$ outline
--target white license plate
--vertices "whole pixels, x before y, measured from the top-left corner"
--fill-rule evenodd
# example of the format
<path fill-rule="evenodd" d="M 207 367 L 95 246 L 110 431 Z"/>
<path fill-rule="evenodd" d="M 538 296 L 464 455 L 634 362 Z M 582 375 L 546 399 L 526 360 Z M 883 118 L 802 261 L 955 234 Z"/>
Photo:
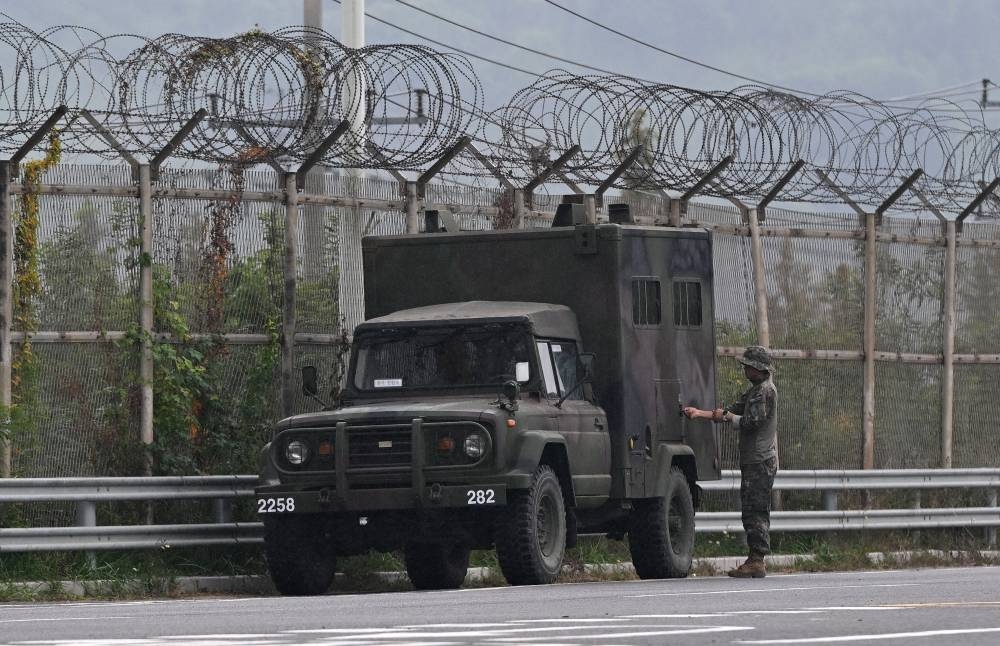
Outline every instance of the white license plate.
<path fill-rule="evenodd" d="M 295 501 L 294 497 L 284 497 L 276 496 L 274 497 L 266 497 L 258 498 L 257 503 L 257 513 L 259 514 L 295 512 Z"/>
<path fill-rule="evenodd" d="M 470 506 L 475 506 L 492 505 L 497 504 L 497 500 L 496 491 L 492 488 L 472 488 L 465 492 L 466 504 Z"/>

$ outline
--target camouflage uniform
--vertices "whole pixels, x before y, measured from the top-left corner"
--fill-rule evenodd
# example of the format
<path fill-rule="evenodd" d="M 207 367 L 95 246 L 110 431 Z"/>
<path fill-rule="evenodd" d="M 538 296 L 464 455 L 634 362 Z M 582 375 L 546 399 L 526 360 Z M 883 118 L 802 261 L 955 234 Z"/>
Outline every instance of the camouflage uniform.
<path fill-rule="evenodd" d="M 761 559 L 770 553 L 769 538 L 771 492 L 777 467 L 777 390 L 771 378 L 774 368 L 770 356 L 762 346 L 750 346 L 739 362 L 767 373 L 767 378 L 751 386 L 735 404 L 725 409 L 733 414 L 732 421 L 739 432 L 739 447 L 741 474 L 741 500 L 742 518 L 751 559 Z"/>

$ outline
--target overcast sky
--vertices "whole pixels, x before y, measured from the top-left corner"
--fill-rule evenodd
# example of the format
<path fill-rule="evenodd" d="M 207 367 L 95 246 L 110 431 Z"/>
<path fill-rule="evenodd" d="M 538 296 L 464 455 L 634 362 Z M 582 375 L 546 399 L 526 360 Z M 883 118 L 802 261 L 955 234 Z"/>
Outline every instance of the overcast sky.
<path fill-rule="evenodd" d="M 812 92 L 851 90 L 876 98 L 890 98 L 927 92 L 991 77 L 1000 81 L 1000 40 L 996 36 L 1000 7 L 996 0 L 691 0 L 557 0 L 560 4 L 633 37 L 700 62 L 763 81 Z M 634 76 L 698 89 L 729 89 L 746 82 L 663 54 L 598 28 L 541 0 L 406 0 L 412 4 L 459 23 L 564 58 Z M 303 23 L 302 0 L 162 0 L 158 2 L 111 0 L 4 0 L 1 11 L 38 30 L 62 24 L 83 25 L 105 34 L 128 33 L 152 36 L 167 32 L 226 37 L 255 27 L 270 29 Z M 396 0 L 367 0 L 367 12 L 429 38 L 525 69 L 541 72 L 557 66 L 585 73 L 580 69 L 488 39 L 409 8 Z M 531 76 L 473 59 L 486 93 L 486 107 L 499 106 L 514 90 L 531 82 Z M 402 42 L 432 44 L 368 18 L 365 35 L 368 44 Z M 333 0 L 324 0 L 324 27 L 335 36 L 341 35 L 340 5 Z M 976 90 L 965 96 L 978 98 L 978 85 L 966 85 L 962 90 Z M 991 98 L 1000 101 L 1000 90 Z"/>

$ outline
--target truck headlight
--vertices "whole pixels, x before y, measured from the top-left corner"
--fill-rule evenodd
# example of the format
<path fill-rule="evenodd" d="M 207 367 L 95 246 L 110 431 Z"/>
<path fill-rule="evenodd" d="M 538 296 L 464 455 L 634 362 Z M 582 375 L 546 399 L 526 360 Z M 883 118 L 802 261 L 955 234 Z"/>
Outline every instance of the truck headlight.
<path fill-rule="evenodd" d="M 292 440 L 285 446 L 285 458 L 290 464 L 298 466 L 303 464 L 308 461 L 310 454 L 309 448 L 307 444 L 300 440 Z"/>
<path fill-rule="evenodd" d="M 486 442 L 482 434 L 478 433 L 471 433 L 465 438 L 463 446 L 464 453 L 471 459 L 479 459 L 483 454 L 485 450 Z"/>

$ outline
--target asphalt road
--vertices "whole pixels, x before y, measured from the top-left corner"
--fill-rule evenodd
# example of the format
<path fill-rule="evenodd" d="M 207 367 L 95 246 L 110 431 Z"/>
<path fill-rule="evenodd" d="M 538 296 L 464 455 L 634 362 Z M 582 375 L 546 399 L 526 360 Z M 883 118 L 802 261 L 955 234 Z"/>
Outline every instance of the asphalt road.
<path fill-rule="evenodd" d="M 458 591 L 333 595 L 309 598 L 201 598 L 108 603 L 0 604 L 0 640 L 1 644 L 148 646 L 263 646 L 296 644 L 350 646 L 429 646 L 459 644 L 521 645 L 720 644 L 957 644 L 1000 644 L 1000 567 L 982 567 L 865 572 L 775 575 L 753 581 L 714 577 L 667 581 L 633 581 L 470 589 Z"/>

